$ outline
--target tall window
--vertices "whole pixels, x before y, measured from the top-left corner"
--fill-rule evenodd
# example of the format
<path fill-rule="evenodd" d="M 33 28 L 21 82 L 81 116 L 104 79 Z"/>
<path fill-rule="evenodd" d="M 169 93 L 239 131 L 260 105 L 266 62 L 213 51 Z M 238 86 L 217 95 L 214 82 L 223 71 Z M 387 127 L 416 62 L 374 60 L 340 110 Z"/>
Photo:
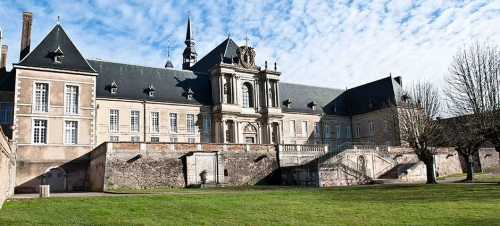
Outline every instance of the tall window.
<path fill-rule="evenodd" d="M 110 109 L 109 118 L 109 130 L 112 131 L 118 131 L 119 127 L 119 111 L 114 109 Z"/>
<path fill-rule="evenodd" d="M 252 90 L 249 84 L 245 83 L 242 87 L 243 99 L 243 107 L 253 107 L 252 98 Z"/>
<path fill-rule="evenodd" d="M 294 120 L 290 120 L 290 137 L 295 137 L 296 132 L 295 131 L 295 122 Z"/>
<path fill-rule="evenodd" d="M 151 112 L 150 114 L 151 128 L 150 126 L 151 133 L 158 133 L 159 131 L 159 112 Z"/>
<path fill-rule="evenodd" d="M 47 120 L 34 120 L 33 137 L 33 143 L 38 144 L 46 144 L 47 142 Z"/>
<path fill-rule="evenodd" d="M 369 135 L 372 136 L 374 135 L 374 125 L 373 120 L 369 120 Z"/>
<path fill-rule="evenodd" d="M 170 128 L 170 132 L 177 133 L 178 129 L 177 131 L 177 113 L 171 113 L 169 114 Z"/>
<path fill-rule="evenodd" d="M 64 140 L 65 144 L 76 144 L 77 142 L 77 129 L 78 125 L 77 121 L 65 121 L 65 136 Z"/>
<path fill-rule="evenodd" d="M 351 138 L 351 126 L 349 125 L 345 125 L 346 137 L 347 138 Z"/>
<path fill-rule="evenodd" d="M 131 111 L 130 122 L 130 130 L 133 132 L 139 132 L 139 111 Z"/>
<path fill-rule="evenodd" d="M 319 138 L 319 122 L 314 122 L 314 126 L 313 128 L 314 132 L 314 136 L 315 138 Z"/>
<path fill-rule="evenodd" d="M 170 138 L 170 142 L 178 142 L 178 138 Z"/>
<path fill-rule="evenodd" d="M 203 115 L 203 128 L 204 134 L 211 134 L 211 119 L 209 115 L 205 115 L 204 117 Z"/>
<path fill-rule="evenodd" d="M 385 120 L 383 122 L 383 128 L 384 132 L 388 132 L 388 122 L 389 121 Z"/>
<path fill-rule="evenodd" d="M 10 103 L 1 103 L 1 107 L 0 105 L 1 110 L 0 115 L 1 113 L 0 122 L 1 123 L 11 123 L 12 121 L 12 104 Z"/>
<path fill-rule="evenodd" d="M 190 143 L 195 143 L 195 138 L 187 138 L 187 142 Z"/>
<path fill-rule="evenodd" d="M 119 141 L 119 137 L 117 136 L 110 136 L 109 139 L 109 141 L 114 141 L 115 142 Z"/>
<path fill-rule="evenodd" d="M 330 138 L 330 133 L 331 135 L 330 129 L 329 122 L 325 122 L 324 127 L 325 138 Z"/>
<path fill-rule="evenodd" d="M 46 83 L 35 83 L 35 111 L 40 112 L 47 112 L 48 110 L 48 84 Z"/>
<path fill-rule="evenodd" d="M 159 137 L 152 137 L 150 138 L 151 142 L 159 142 Z"/>
<path fill-rule="evenodd" d="M 336 134 L 336 138 L 341 138 L 341 128 L 339 123 L 337 123 L 335 124 Z"/>
<path fill-rule="evenodd" d="M 78 86 L 76 86 L 66 85 L 65 90 L 65 113 L 74 114 L 78 114 L 78 99 L 79 93 Z"/>
<path fill-rule="evenodd" d="M 303 137 L 307 137 L 308 133 L 307 128 L 307 121 L 302 121 L 301 124 L 302 131 L 302 135 Z"/>
<path fill-rule="evenodd" d="M 194 133 L 194 114 L 187 114 L 186 119 L 187 133 L 191 133 L 190 134 Z"/>
<path fill-rule="evenodd" d="M 131 136 L 131 141 L 134 142 L 140 142 L 140 136 Z"/>
<path fill-rule="evenodd" d="M 357 123 L 356 122 L 355 127 L 356 138 L 360 138 L 360 125 L 361 124 Z"/>

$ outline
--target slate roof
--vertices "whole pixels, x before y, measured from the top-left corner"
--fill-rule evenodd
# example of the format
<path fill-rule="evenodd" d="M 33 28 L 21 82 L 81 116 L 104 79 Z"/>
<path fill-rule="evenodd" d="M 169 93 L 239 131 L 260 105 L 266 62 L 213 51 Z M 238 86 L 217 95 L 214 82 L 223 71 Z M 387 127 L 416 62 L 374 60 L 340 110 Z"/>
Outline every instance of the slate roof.
<path fill-rule="evenodd" d="M 66 33 L 60 24 L 56 24 L 46 37 L 42 40 L 38 46 L 16 65 L 37 67 L 46 68 L 66 70 L 82 72 L 88 72 L 95 73 L 94 69 L 88 64 Z M 61 63 L 55 63 L 53 59 L 55 53 L 64 53 L 62 58 Z"/>
<path fill-rule="evenodd" d="M 96 92 L 97 97 L 104 98 L 126 99 L 133 100 L 147 100 L 163 102 L 192 104 L 213 105 L 211 98 L 211 86 L 209 80 L 209 75 L 205 73 L 197 73 L 190 71 L 167 68 L 159 68 L 118 63 L 99 60 L 87 60 L 90 64 L 100 75 L 97 77 Z M 110 92 L 110 86 L 113 81 L 118 86 L 116 95 Z M 150 85 L 155 86 L 155 92 L 153 97 L 149 97 L 147 92 Z M 186 95 L 190 88 L 194 92 L 192 100 L 188 100 Z"/>
<path fill-rule="evenodd" d="M 192 71 L 207 72 L 211 68 L 219 63 L 221 58 L 221 53 L 223 56 L 223 63 L 231 63 L 231 56 L 234 60 L 237 56 L 236 51 L 238 49 L 238 45 L 229 37 L 205 56 L 192 66 Z"/>
<path fill-rule="evenodd" d="M 342 115 L 346 116 L 349 115 L 348 102 L 348 97 L 346 94 L 346 90 L 322 87 L 309 86 L 282 82 L 279 85 L 279 90 L 280 100 L 282 101 L 281 106 L 283 112 L 298 112 L 318 114 Z M 289 98 L 292 102 L 290 109 L 283 102 Z M 314 110 L 310 108 L 309 104 L 314 101 L 316 104 L 316 109 Z M 336 110 L 334 113 L 334 106 L 336 106 Z"/>
<path fill-rule="evenodd" d="M 385 78 L 362 85 L 348 90 L 349 100 L 352 115 L 362 114 L 382 109 L 388 106 L 389 100 L 394 101 L 396 96 L 404 94 L 404 92 L 401 86 L 390 76 Z M 372 107 L 370 108 L 369 102 L 372 101 Z"/>
<path fill-rule="evenodd" d="M 17 69 L 13 68 L 10 72 L 6 72 L 6 77 L 2 80 L 4 81 L 0 81 L 0 91 L 8 91 L 13 92 L 15 89 L 15 76 L 16 72 L 14 71 Z"/>

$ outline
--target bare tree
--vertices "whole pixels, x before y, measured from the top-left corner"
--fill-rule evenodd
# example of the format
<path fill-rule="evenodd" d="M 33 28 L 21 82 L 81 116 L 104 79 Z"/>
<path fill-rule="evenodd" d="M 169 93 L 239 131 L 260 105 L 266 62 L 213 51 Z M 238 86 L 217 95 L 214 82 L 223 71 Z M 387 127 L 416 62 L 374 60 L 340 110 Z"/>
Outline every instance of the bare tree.
<path fill-rule="evenodd" d="M 495 45 L 487 43 L 483 44 L 476 42 L 467 47 L 460 48 L 454 56 L 450 65 L 445 79 L 447 84 L 446 93 L 450 101 L 450 111 L 453 116 L 462 116 L 467 115 L 468 125 L 473 127 L 473 131 L 477 132 L 484 138 L 489 141 L 495 146 L 495 150 L 500 152 L 500 49 Z"/>
<path fill-rule="evenodd" d="M 456 117 L 440 120 L 440 124 L 444 127 L 444 135 L 446 139 L 446 145 L 454 147 L 458 154 L 464 158 L 466 164 L 467 174 L 466 180 L 472 180 L 472 170 L 473 164 L 472 157 L 478 152 L 480 147 L 485 141 L 481 134 L 476 131 L 473 126 L 470 125 L 469 120 L 472 117 L 464 116 L 459 116 L 461 117 Z"/>
<path fill-rule="evenodd" d="M 435 120 L 440 112 L 440 106 L 439 91 L 432 83 L 426 82 L 417 82 L 411 86 L 408 93 L 403 95 L 403 100 L 392 104 L 391 109 L 391 114 L 393 127 L 401 140 L 403 145 L 408 145 L 413 150 L 420 160 L 424 162 L 427 170 L 427 184 L 436 183 L 434 168 L 435 156 L 438 147 L 444 140 L 442 133 L 442 126 Z"/>

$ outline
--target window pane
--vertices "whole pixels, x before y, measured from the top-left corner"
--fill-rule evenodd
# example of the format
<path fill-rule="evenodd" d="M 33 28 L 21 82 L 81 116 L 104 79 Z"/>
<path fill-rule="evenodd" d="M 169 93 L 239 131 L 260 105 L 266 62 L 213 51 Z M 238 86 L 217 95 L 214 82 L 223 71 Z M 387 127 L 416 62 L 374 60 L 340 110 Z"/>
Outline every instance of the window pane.
<path fill-rule="evenodd" d="M 194 133 L 194 114 L 187 114 L 186 127 L 187 125 L 187 133 Z"/>
<path fill-rule="evenodd" d="M 78 112 L 78 88 L 77 86 L 73 86 L 67 85 L 65 91 L 65 111 L 66 113 L 77 114 Z"/>
<path fill-rule="evenodd" d="M 0 111 L 1 117 L 0 123 L 11 123 L 12 121 L 12 104 L 8 103 L 2 103 L 0 109 L 1 107 L 1 113 Z"/>
<path fill-rule="evenodd" d="M 151 132 L 156 133 L 160 132 L 159 131 L 159 112 L 151 112 L 151 119 L 150 117 L 151 123 Z"/>
<path fill-rule="evenodd" d="M 131 115 L 130 119 L 132 121 L 130 122 L 131 124 L 131 128 L 130 128 L 132 132 L 139 132 L 139 111 L 131 111 Z"/>
<path fill-rule="evenodd" d="M 175 113 L 170 113 L 170 132 L 178 133 L 177 132 L 177 114 Z"/>
<path fill-rule="evenodd" d="M 76 144 L 77 142 L 77 122 L 75 121 L 66 121 L 65 124 L 65 144 Z"/>
<path fill-rule="evenodd" d="M 48 84 L 46 83 L 35 83 L 35 105 L 34 110 L 40 112 L 47 112 L 48 110 Z"/>
<path fill-rule="evenodd" d="M 203 126 L 204 132 L 204 134 L 211 134 L 211 121 L 210 116 L 204 116 Z"/>
<path fill-rule="evenodd" d="M 119 126 L 118 124 L 119 116 L 119 112 L 120 111 L 111 109 L 110 111 L 109 120 L 109 130 L 112 131 L 118 131 Z"/>
<path fill-rule="evenodd" d="M 44 144 L 46 143 L 47 127 L 47 121 L 45 120 L 34 120 L 34 126 L 33 130 L 34 134 L 33 135 L 33 143 Z"/>

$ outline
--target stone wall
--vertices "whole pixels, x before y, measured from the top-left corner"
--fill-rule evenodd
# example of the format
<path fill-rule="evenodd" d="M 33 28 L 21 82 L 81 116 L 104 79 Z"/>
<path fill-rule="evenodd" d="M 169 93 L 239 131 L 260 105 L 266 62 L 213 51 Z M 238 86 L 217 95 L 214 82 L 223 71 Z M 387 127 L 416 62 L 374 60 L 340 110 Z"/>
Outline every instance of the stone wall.
<path fill-rule="evenodd" d="M 278 163 L 275 151 L 253 151 L 249 152 L 228 152 L 224 153 L 224 163 L 225 169 L 224 173 L 226 182 L 232 185 L 253 185 L 257 184 L 262 185 L 275 184 L 279 184 L 279 180 Z"/>
<path fill-rule="evenodd" d="M 0 210 L 3 204 L 7 197 L 13 194 L 13 190 L 15 170 L 15 161 L 11 161 L 14 156 L 12 156 L 12 151 L 7 137 L 3 133 L 2 129 L 0 127 Z"/>
<path fill-rule="evenodd" d="M 478 152 L 477 159 L 478 157 L 480 163 L 478 165 L 482 168 L 479 170 L 484 171 L 488 169 L 493 169 L 500 168 L 500 163 L 499 152 L 496 151 L 492 148 L 483 148 Z"/>

